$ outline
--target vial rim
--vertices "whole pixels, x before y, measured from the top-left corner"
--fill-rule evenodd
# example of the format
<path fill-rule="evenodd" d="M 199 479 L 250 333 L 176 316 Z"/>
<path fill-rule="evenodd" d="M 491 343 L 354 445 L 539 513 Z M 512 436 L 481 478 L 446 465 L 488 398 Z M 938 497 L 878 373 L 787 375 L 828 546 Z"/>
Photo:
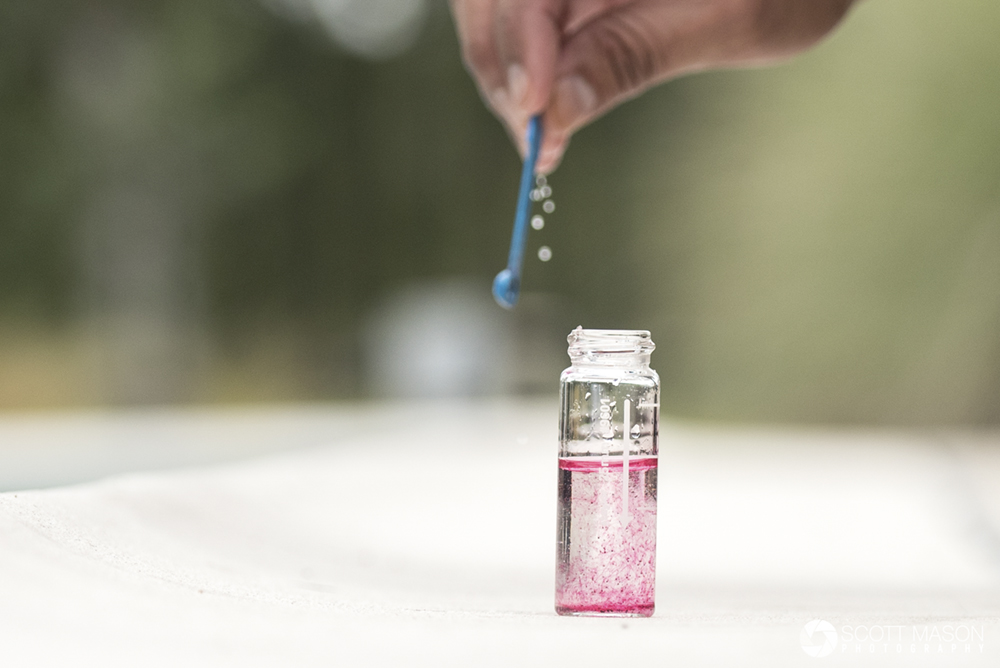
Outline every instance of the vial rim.
<path fill-rule="evenodd" d="M 655 349 L 649 330 L 588 329 L 579 326 L 568 335 L 567 340 L 569 344 L 568 352 L 571 358 L 575 358 L 594 355 L 627 355 L 632 354 L 647 355 Z"/>

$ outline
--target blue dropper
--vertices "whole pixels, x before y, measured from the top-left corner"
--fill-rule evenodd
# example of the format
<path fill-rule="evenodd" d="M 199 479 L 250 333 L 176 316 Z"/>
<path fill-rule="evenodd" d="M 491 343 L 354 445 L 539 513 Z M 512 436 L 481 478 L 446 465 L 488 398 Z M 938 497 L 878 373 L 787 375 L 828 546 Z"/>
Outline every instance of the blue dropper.
<path fill-rule="evenodd" d="M 493 295 L 498 304 L 507 309 L 513 308 L 519 299 L 522 266 L 528 229 L 528 221 L 531 205 L 530 195 L 533 183 L 535 167 L 542 139 L 543 130 L 540 116 L 536 115 L 529 120 L 526 135 L 528 150 L 523 166 L 507 268 L 498 273 L 493 284 Z"/>

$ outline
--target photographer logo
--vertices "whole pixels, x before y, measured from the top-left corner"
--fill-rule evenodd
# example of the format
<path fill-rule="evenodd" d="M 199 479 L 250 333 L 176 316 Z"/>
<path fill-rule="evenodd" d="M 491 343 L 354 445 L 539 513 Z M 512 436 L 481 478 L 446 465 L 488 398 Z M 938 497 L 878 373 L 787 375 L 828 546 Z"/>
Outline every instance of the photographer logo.
<path fill-rule="evenodd" d="M 824 620 L 816 619 L 805 624 L 800 634 L 800 640 L 803 651 L 809 656 L 817 658 L 824 658 L 833 653 L 838 641 L 838 634 L 832 624 Z"/>

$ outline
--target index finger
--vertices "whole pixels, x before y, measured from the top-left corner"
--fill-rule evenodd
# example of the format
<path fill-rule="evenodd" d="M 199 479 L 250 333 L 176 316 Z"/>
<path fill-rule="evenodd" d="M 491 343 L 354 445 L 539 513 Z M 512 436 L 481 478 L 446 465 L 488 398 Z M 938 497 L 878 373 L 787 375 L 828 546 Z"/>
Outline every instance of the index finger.
<path fill-rule="evenodd" d="M 506 73 L 501 67 L 495 43 L 493 26 L 494 22 L 496 0 L 451 0 L 451 5 L 462 50 L 463 60 L 468 71 L 475 81 L 483 99 L 499 116 L 507 105 L 506 86 Z"/>

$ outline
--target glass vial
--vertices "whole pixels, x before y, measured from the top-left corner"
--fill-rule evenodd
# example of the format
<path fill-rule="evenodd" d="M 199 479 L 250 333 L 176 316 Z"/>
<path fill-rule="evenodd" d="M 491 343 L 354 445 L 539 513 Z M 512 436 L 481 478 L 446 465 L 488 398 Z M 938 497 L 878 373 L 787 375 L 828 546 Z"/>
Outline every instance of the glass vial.
<path fill-rule="evenodd" d="M 561 374 L 561 389 L 556 596 L 556 610 L 559 615 L 651 616 L 654 612 L 659 379 L 648 363 L 654 345 L 647 331 L 611 330 L 586 330 L 578 327 L 568 337 L 571 366 Z"/>

